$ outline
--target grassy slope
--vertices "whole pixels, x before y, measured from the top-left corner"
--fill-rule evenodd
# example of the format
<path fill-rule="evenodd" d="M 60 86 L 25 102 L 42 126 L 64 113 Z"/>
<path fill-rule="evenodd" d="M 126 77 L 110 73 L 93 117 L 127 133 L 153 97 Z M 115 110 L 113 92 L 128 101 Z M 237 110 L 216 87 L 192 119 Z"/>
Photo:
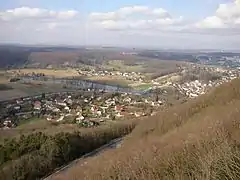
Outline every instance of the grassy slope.
<path fill-rule="evenodd" d="M 88 163 L 83 166 L 77 166 L 68 170 L 68 172 L 63 175 L 58 176 L 53 179 L 78 179 L 78 177 L 82 177 L 81 179 L 132 179 L 140 180 L 151 179 L 231 179 L 240 179 L 240 142 L 239 138 L 240 132 L 240 80 L 234 80 L 233 82 L 225 84 L 206 95 L 179 106 L 174 107 L 158 114 L 141 123 L 135 129 L 126 139 L 122 147 L 116 150 L 109 151 L 97 157 L 88 160 Z"/>

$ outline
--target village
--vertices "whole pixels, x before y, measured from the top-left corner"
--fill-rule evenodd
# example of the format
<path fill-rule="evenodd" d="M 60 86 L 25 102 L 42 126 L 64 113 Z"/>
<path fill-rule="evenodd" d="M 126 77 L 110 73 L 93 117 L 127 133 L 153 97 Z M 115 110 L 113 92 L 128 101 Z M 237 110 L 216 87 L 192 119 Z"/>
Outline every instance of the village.
<path fill-rule="evenodd" d="M 130 118 L 136 118 L 144 116 L 149 116 L 153 115 L 157 108 L 158 108 L 164 104 L 158 97 L 148 96 L 140 96 L 123 93 L 107 93 L 94 90 L 85 92 L 83 91 L 43 94 L 32 97 L 21 98 L 3 103 L 1 109 L 1 115 L 0 119 L 2 119 L 1 126 L 3 128 L 12 128 L 16 127 L 23 122 L 32 118 L 42 118 L 50 122 L 61 123 L 78 124 L 83 127 L 89 127 L 96 126 L 109 121 L 115 121 Z"/>
<path fill-rule="evenodd" d="M 228 69 L 212 68 L 206 68 L 205 66 L 204 70 L 208 72 L 211 72 L 220 74 L 219 78 L 212 80 L 203 80 L 199 79 L 191 81 L 188 81 L 181 84 L 179 83 L 171 83 L 170 81 L 169 85 L 175 88 L 181 93 L 185 95 L 190 98 L 195 98 L 199 96 L 204 94 L 214 87 L 216 87 L 226 82 L 228 82 L 239 77 L 240 72 L 238 69 L 232 70 Z"/>
<path fill-rule="evenodd" d="M 49 122 L 78 124 L 84 127 L 90 127 L 103 124 L 107 122 L 115 121 L 123 119 L 129 119 L 153 115 L 161 107 L 165 105 L 167 100 L 163 96 L 163 94 L 139 94 L 127 92 L 122 92 L 117 88 L 113 89 L 111 92 L 106 89 L 100 89 L 105 85 L 98 85 L 99 89 L 91 88 L 94 85 L 84 85 L 80 80 L 76 80 L 80 83 L 74 91 L 70 92 L 63 92 L 44 94 L 31 97 L 25 97 L 1 103 L 0 112 L 1 110 L 1 118 L 0 127 L 5 128 L 12 128 L 16 127 L 23 122 L 32 118 L 42 118 Z M 151 82 L 147 81 L 150 87 L 143 92 L 149 92 L 155 89 L 163 89 L 167 87 L 176 90 L 183 96 L 187 98 L 195 98 L 206 93 L 211 89 L 220 85 L 225 82 L 227 82 L 239 77 L 239 69 L 229 69 L 206 66 L 200 66 L 192 63 L 190 66 L 182 68 L 181 71 L 164 76 L 168 78 L 153 79 Z M 144 77 L 141 73 L 133 72 L 125 73 L 127 72 L 97 71 L 93 69 L 90 71 L 78 71 L 79 74 L 86 76 L 121 76 L 143 84 L 145 83 Z M 19 73 L 17 77 L 26 76 L 48 78 L 44 73 L 35 73 L 23 74 Z M 86 88 L 80 90 L 78 86 L 86 86 Z M 165 96 L 170 96 L 167 91 Z M 63 83 L 62 79 L 59 83 Z"/>
<path fill-rule="evenodd" d="M 142 82 L 146 81 L 146 78 L 144 74 L 140 72 L 133 72 L 135 71 L 129 72 L 114 71 L 108 70 L 100 70 L 94 69 L 93 67 L 89 69 L 83 69 L 85 68 L 80 69 L 76 69 L 78 76 L 86 78 L 103 77 L 116 77 L 131 81 L 136 82 Z M 18 70 L 16 71 L 12 71 L 12 74 L 14 74 L 14 76 L 19 78 L 22 77 L 44 77 L 48 77 L 48 75 L 41 73 L 30 72 L 26 73 L 24 71 Z"/>
<path fill-rule="evenodd" d="M 90 77 L 98 77 L 111 76 L 115 76 L 123 78 L 123 79 L 132 81 L 137 82 L 142 82 L 146 79 L 145 78 L 144 74 L 143 74 L 139 72 L 126 72 L 114 71 L 104 70 L 96 71 L 95 69 L 91 69 L 90 71 L 79 70 L 78 68 L 77 72 L 78 70 L 79 75 Z"/>

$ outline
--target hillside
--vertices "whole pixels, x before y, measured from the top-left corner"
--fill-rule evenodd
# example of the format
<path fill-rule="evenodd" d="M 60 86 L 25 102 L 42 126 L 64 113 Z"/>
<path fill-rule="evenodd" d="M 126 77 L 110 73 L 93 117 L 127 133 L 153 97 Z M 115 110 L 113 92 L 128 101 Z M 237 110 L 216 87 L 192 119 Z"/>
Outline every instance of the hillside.
<path fill-rule="evenodd" d="M 171 70 L 175 68 L 177 64 L 182 64 L 181 62 L 173 60 L 172 59 L 169 63 L 168 59 L 156 59 L 151 57 L 141 56 L 129 54 L 122 54 L 122 48 L 112 49 L 88 49 L 80 47 L 76 48 L 66 47 L 46 47 L 24 46 L 4 45 L 0 45 L 0 68 L 20 68 L 24 67 L 41 68 L 52 68 L 75 67 L 82 67 L 83 65 L 94 66 L 104 66 L 113 60 L 120 60 L 124 62 L 124 65 L 131 67 L 141 64 L 145 65 L 144 69 L 148 72 L 154 72 L 158 70 L 166 67 L 167 71 L 170 67 Z"/>
<path fill-rule="evenodd" d="M 240 179 L 240 142 L 239 138 L 240 132 L 240 80 L 238 79 L 217 88 L 208 94 L 186 103 L 158 113 L 157 115 L 141 122 L 129 136 L 127 136 L 122 146 L 118 149 L 114 150 L 110 150 L 96 157 L 88 159 L 84 164 L 77 165 L 66 172 L 53 178 L 57 180 L 70 179 L 134 179 L 139 180 L 152 179 L 173 179 L 177 180 L 184 179 Z"/>

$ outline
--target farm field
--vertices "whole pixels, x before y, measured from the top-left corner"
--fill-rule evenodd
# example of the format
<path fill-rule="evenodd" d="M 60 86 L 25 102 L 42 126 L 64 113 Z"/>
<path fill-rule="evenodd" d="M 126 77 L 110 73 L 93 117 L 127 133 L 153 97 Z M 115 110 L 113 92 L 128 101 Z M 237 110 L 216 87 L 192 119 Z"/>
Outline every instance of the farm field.
<path fill-rule="evenodd" d="M 128 80 L 122 78 L 118 76 L 106 76 L 102 77 L 89 77 L 84 79 L 96 81 L 100 83 L 108 84 L 113 85 L 128 86 L 133 83 L 135 82 Z"/>
<path fill-rule="evenodd" d="M 57 92 L 66 91 L 61 85 L 41 84 L 29 84 L 11 83 L 5 83 L 12 88 L 12 89 L 0 91 L 0 101 L 4 101 L 6 100 L 18 98 L 20 97 L 31 96 L 43 93 L 53 92 Z"/>
<path fill-rule="evenodd" d="M 141 72 L 145 69 L 144 68 L 142 64 L 144 63 L 137 63 L 132 65 L 126 64 L 127 60 L 123 61 L 124 60 L 111 60 L 105 65 L 103 66 L 107 69 L 112 69 L 123 72 Z"/>

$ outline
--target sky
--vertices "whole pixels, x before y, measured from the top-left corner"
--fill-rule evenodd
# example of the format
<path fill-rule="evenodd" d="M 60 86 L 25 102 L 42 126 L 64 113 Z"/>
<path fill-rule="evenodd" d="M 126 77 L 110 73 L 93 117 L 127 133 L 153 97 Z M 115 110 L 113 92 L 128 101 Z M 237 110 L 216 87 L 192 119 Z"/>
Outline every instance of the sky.
<path fill-rule="evenodd" d="M 196 49 L 200 48 L 209 49 L 239 49 L 240 45 L 240 0 L 114 0 L 16 0 L 0 0 L 0 43 L 42 44 L 61 45 L 101 45 L 134 47 L 153 48 L 178 48 L 176 49 L 191 48 Z"/>

